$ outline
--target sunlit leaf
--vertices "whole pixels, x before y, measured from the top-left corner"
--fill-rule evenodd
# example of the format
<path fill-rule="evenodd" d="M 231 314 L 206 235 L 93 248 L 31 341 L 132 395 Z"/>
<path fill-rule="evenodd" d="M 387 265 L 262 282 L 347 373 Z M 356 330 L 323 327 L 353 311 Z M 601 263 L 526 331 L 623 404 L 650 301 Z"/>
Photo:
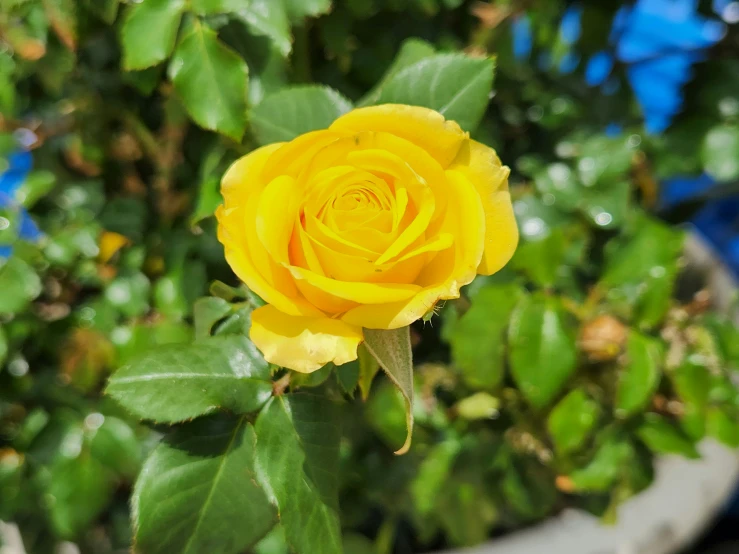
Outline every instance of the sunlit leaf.
<path fill-rule="evenodd" d="M 461 370 L 463 378 L 468 385 L 477 389 L 492 389 L 500 383 L 504 375 L 505 363 L 506 331 L 508 326 L 510 315 L 523 293 L 518 285 L 486 286 L 479 290 L 472 302 L 472 306 L 456 323 L 449 337 L 454 363 Z"/>
<path fill-rule="evenodd" d="M 286 88 L 265 98 L 251 111 L 251 121 L 254 133 L 260 144 L 288 141 L 306 132 L 327 128 L 334 120 L 351 109 L 351 103 L 339 93 L 325 86 L 308 85 Z"/>
<path fill-rule="evenodd" d="M 694 443 L 684 435 L 664 417 L 654 413 L 645 414 L 644 421 L 637 430 L 637 436 L 654 452 L 658 454 L 679 454 L 685 457 L 693 459 L 700 457 Z"/>
<path fill-rule="evenodd" d="M 121 28 L 121 41 L 123 49 L 123 66 L 125 70 L 143 69 L 153 66 L 167 59 L 172 52 L 185 5 L 185 0 L 142 0 L 141 2 L 129 4 L 126 10 L 123 24 Z"/>
<path fill-rule="evenodd" d="M 589 397 L 583 389 L 576 389 L 563 398 L 552 410 L 547 421 L 547 428 L 557 450 L 563 454 L 567 454 L 580 448 L 598 423 L 598 419 L 601 413 L 600 405 L 596 401 Z"/>
<path fill-rule="evenodd" d="M 170 62 L 168 73 L 188 113 L 195 122 L 206 129 L 219 132 L 236 140 L 240 140 L 246 127 L 246 103 L 248 72 L 246 64 L 240 56 L 218 39 L 216 33 L 204 25 L 196 22 L 180 40 Z"/>
<path fill-rule="evenodd" d="M 119 369 L 110 379 L 106 392 L 137 416 L 155 421 L 178 422 L 212 412 L 218 409 L 228 409 L 238 413 L 248 413 L 258 409 L 271 397 L 272 389 L 269 367 L 253 344 L 242 335 L 208 338 L 191 345 L 165 346 L 148 351 Z"/>
<path fill-rule="evenodd" d="M 234 554 L 242 552 L 263 537 L 277 523 L 277 512 L 262 488 L 256 483 L 255 454 L 255 435 L 253 427 L 243 417 L 236 420 L 221 418 L 208 418 L 196 421 L 180 428 L 160 444 L 145 463 L 135 489 L 132 502 L 136 526 L 136 549 L 146 554 L 195 553 Z"/>
<path fill-rule="evenodd" d="M 510 344 L 510 352 L 509 357 L 513 378 L 529 402 L 537 408 L 545 407 L 556 397 L 576 369 L 577 353 L 573 329 L 568 322 L 568 316 L 556 299 L 540 293 L 522 298 L 511 317 L 508 339 Z"/>
<path fill-rule="evenodd" d="M 459 54 L 440 54 L 425 58 L 399 71 L 389 78 L 380 89 L 374 104 L 395 103 L 423 106 L 438 111 L 448 119 L 456 121 L 465 131 L 472 131 L 478 126 L 488 104 L 493 82 L 494 62 L 492 58 L 474 58 Z"/>
<path fill-rule="evenodd" d="M 650 400 L 659 383 L 664 353 L 664 348 L 660 340 L 632 331 L 629 336 L 627 344 L 626 356 L 627 360 L 624 367 L 620 371 L 620 376 L 616 398 L 615 410 L 618 417 L 627 417 L 644 408 Z"/>
<path fill-rule="evenodd" d="M 304 393 L 274 397 L 261 412 L 255 424 L 257 441 L 256 458 L 257 480 L 267 492 L 269 498 L 277 507 L 281 525 L 284 529 L 287 542 L 296 554 L 342 554 L 338 507 L 338 462 L 340 431 L 340 418 L 335 405 L 320 396 Z"/>

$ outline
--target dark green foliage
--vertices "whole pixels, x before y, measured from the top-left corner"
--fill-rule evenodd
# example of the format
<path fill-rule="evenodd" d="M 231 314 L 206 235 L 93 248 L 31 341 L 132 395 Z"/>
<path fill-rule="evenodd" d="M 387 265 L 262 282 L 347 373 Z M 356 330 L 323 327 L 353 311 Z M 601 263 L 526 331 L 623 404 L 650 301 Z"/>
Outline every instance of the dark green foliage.
<path fill-rule="evenodd" d="M 386 554 L 467 545 L 548 517 L 564 506 L 591 506 L 600 516 L 651 484 L 654 457 L 672 453 L 694 458 L 705 436 L 739 447 L 739 403 L 733 374 L 739 369 L 737 326 L 691 297 L 705 282 L 685 292 L 684 233 L 659 221 L 655 201 L 659 179 L 707 172 L 730 189 L 738 171 L 736 31 L 722 44 L 723 62 L 707 61 L 686 91 L 686 112 L 660 137 L 643 133 L 627 86 L 611 97 L 584 86 L 581 69 L 567 76 L 512 58 L 509 19 L 520 3 L 460 0 L 4 0 L 0 9 L 0 174 L 24 129 L 32 129 L 34 167 L 9 207 L 0 208 L 0 245 L 13 244 L 14 257 L 0 260 L 0 519 L 19 524 L 28 553 L 51 552 L 61 540 L 74 541 L 84 553 L 139 552 L 253 554 Z M 510 182 L 522 240 L 511 264 L 493 277 L 480 277 L 436 316 L 411 327 L 416 368 L 407 372 L 408 330 L 398 330 L 395 342 L 371 332 L 358 361 L 300 376 L 268 365 L 248 339 L 252 311 L 264 302 L 239 283 L 225 263 L 214 220 L 220 177 L 234 160 L 258 146 L 324 127 L 354 106 L 401 102 L 436 108 L 488 145 L 513 169 Z M 565 1 L 536 0 L 525 4 L 536 19 L 535 54 L 550 49 L 556 61 L 567 51 L 556 30 Z M 600 48 L 617 3 L 584 2 L 582 56 Z M 598 315 L 612 316 L 623 328 L 624 341 L 602 337 L 616 351 L 604 357 L 594 342 L 580 340 Z M 37 245 L 17 240 L 20 208 L 28 209 L 45 235 Z M 405 456 L 392 455 L 403 444 L 414 421 L 412 448 Z M 603 130 L 613 120 L 625 126 L 621 136 L 606 136 Z M 388 375 L 383 375 L 369 350 L 380 358 Z"/>

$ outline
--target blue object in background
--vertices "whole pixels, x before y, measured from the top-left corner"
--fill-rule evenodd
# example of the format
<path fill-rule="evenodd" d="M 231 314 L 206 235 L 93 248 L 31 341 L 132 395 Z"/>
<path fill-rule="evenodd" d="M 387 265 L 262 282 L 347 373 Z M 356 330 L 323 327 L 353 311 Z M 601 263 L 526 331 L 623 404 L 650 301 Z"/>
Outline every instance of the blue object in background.
<path fill-rule="evenodd" d="M 531 54 L 533 43 L 533 39 L 530 20 L 527 14 L 524 13 L 515 17 L 512 21 L 513 49 L 514 57 L 519 60 L 527 59 Z"/>
<path fill-rule="evenodd" d="M 660 133 L 668 127 L 683 105 L 682 86 L 692 78 L 692 66 L 703 59 L 705 50 L 713 46 L 725 35 L 726 29 L 723 23 L 706 18 L 697 13 L 697 2 L 693 0 L 638 0 L 633 7 L 620 9 L 613 21 L 611 39 L 615 46 L 615 58 L 621 62 L 627 64 L 627 78 L 643 111 L 647 132 Z"/>
<path fill-rule="evenodd" d="M 605 127 L 604 134 L 610 138 L 614 138 L 620 136 L 623 132 L 623 128 L 620 124 L 612 122 Z"/>
<path fill-rule="evenodd" d="M 578 5 L 571 5 L 566 10 L 560 22 L 559 32 L 561 40 L 565 43 L 570 45 L 573 44 L 579 40 L 581 33 L 581 22 L 583 10 L 582 6 Z"/>
<path fill-rule="evenodd" d="M 7 157 L 8 167 L 4 173 L 0 174 L 0 208 L 8 208 L 17 209 L 20 214 L 20 221 L 18 235 L 20 239 L 35 242 L 41 238 L 42 234 L 24 207 L 18 205 L 15 199 L 18 190 L 24 182 L 32 168 L 33 162 L 31 153 L 24 150 L 13 153 Z M 0 259 L 7 259 L 12 253 L 12 245 L 0 245 Z"/>
<path fill-rule="evenodd" d="M 589 59 L 585 69 L 585 77 L 586 83 L 590 86 L 597 86 L 603 84 L 608 77 L 612 70 L 614 65 L 614 59 L 611 54 L 603 50 L 595 53 Z"/>
<path fill-rule="evenodd" d="M 636 0 L 635 4 L 621 7 L 613 18 L 609 39 L 614 51 L 601 50 L 590 57 L 585 65 L 585 81 L 590 87 L 601 86 L 604 94 L 611 95 L 618 91 L 618 79 L 611 75 L 616 61 L 626 64 L 626 77 L 642 109 L 647 132 L 657 134 L 665 130 L 683 105 L 682 87 L 693 77 L 692 66 L 705 58 L 705 50 L 716 44 L 726 34 L 726 24 L 703 16 L 697 12 L 697 0 Z M 559 41 L 572 47 L 581 37 L 583 8 L 580 4 L 573 4 L 566 9 L 559 23 Z M 529 59 L 533 44 L 530 18 L 524 13 L 515 17 L 512 22 L 514 56 L 519 60 Z M 564 74 L 572 73 L 579 64 L 579 55 L 571 50 L 558 62 L 557 69 Z M 736 2 L 728 0 L 713 0 L 714 11 L 726 19 L 726 14 Z M 551 53 L 544 51 L 537 58 L 537 67 L 543 72 L 552 68 Z"/>
<path fill-rule="evenodd" d="M 739 276 L 739 198 L 708 201 L 693 218 L 692 221 L 698 229 L 720 252 L 723 258 L 735 274 Z M 665 180 L 662 184 L 661 191 L 661 204 L 663 208 L 668 208 L 689 200 L 707 191 L 715 185 L 716 181 L 710 176 L 704 174 L 696 177 L 677 177 Z"/>

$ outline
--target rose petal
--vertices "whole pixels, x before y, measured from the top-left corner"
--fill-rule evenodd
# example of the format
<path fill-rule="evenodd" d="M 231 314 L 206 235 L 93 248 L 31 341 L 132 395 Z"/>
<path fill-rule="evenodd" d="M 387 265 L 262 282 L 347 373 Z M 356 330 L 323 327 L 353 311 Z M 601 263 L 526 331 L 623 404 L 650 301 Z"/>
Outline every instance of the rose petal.
<path fill-rule="evenodd" d="M 249 200 L 257 196 L 264 186 L 261 178 L 264 165 L 269 157 L 282 147 L 279 143 L 260 148 L 236 161 L 228 170 L 222 181 L 222 189 L 225 205 L 220 206 L 216 213 L 219 224 L 218 229 L 218 239 L 223 244 L 227 261 L 238 277 L 258 295 L 267 302 L 276 306 L 285 313 L 296 315 L 320 315 L 320 311 L 308 303 L 299 293 L 289 272 L 272 260 L 256 236 L 256 203 Z"/>
<path fill-rule="evenodd" d="M 442 115 L 431 109 L 414 106 L 391 104 L 381 105 L 356 109 L 338 118 L 329 129 L 333 131 L 355 133 L 368 130 L 388 132 L 416 144 L 429 153 L 445 168 L 450 164 L 467 136 L 455 121 L 446 121 Z"/>
<path fill-rule="evenodd" d="M 268 362 L 303 373 L 309 373 L 317 370 L 327 363 L 331 362 L 340 365 L 356 359 L 358 346 L 363 340 L 361 327 L 350 325 L 339 320 L 322 317 L 298 317 L 285 314 L 273 306 L 267 304 L 251 313 L 252 324 L 249 337 L 261 351 Z"/>
<path fill-rule="evenodd" d="M 510 172 L 509 168 L 503 166 L 494 150 L 478 142 L 470 140 L 460 151 L 450 168 L 465 175 L 473 185 L 482 199 L 485 216 L 485 249 L 478 273 L 488 275 L 495 273 L 509 261 L 516 249 L 519 236 L 509 191 L 507 179 Z"/>

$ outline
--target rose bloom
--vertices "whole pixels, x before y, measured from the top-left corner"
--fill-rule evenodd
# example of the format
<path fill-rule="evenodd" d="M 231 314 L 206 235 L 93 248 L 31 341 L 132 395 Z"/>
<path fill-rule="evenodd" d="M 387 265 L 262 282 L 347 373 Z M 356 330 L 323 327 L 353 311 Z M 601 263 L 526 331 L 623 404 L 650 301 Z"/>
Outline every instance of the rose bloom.
<path fill-rule="evenodd" d="M 222 179 L 223 205 L 218 208 L 218 236 L 225 248 L 226 259 L 238 277 L 268 304 L 253 311 L 250 337 L 269 362 L 301 372 L 313 372 L 329 362 L 340 364 L 356 359 L 364 329 L 394 329 L 409 325 L 433 308 L 439 300 L 459 298 L 460 287 L 471 282 L 476 274 L 492 275 L 507 263 L 517 246 L 518 234 L 507 183 L 509 168 L 502 165 L 494 150 L 469 138 L 458 124 L 429 109 L 404 105 L 383 105 L 352 110 L 335 121 L 328 129 L 306 133 L 289 142 L 263 146 L 235 162 Z"/>

